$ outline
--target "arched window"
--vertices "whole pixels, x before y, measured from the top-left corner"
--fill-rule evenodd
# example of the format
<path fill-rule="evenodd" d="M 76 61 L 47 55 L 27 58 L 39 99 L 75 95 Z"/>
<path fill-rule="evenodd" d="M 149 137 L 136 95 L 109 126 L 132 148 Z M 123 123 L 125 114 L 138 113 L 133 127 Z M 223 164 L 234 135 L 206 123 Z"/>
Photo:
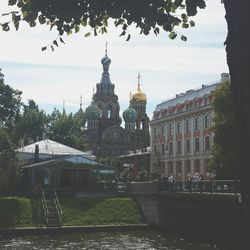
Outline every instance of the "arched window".
<path fill-rule="evenodd" d="M 210 139 L 208 135 L 206 138 L 205 136 L 205 150 L 210 150 Z"/>
<path fill-rule="evenodd" d="M 199 152 L 200 151 L 199 138 L 196 138 L 195 141 L 195 152 Z"/>
<path fill-rule="evenodd" d="M 188 138 L 186 141 L 186 153 L 190 153 L 190 140 Z"/>
<path fill-rule="evenodd" d="M 110 105 L 108 106 L 107 117 L 109 119 L 111 119 L 112 115 L 112 106 Z"/>

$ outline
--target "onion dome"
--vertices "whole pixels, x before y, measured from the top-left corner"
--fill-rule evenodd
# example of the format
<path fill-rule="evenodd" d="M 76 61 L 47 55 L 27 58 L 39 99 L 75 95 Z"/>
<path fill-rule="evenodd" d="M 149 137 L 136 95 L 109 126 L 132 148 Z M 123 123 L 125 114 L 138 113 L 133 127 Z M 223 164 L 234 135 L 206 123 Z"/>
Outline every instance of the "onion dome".
<path fill-rule="evenodd" d="M 108 73 L 110 64 L 111 64 L 111 60 L 107 55 L 107 43 L 106 41 L 106 46 L 105 55 L 101 60 L 101 62 L 103 66 L 103 73 Z"/>
<path fill-rule="evenodd" d="M 86 108 L 85 113 L 87 119 L 98 119 L 100 115 L 101 111 L 99 107 L 98 107 L 94 101 L 92 101 L 90 105 Z"/>
<path fill-rule="evenodd" d="M 111 60 L 107 55 L 107 54 L 101 59 L 101 63 L 104 65 L 110 66 L 109 65 L 111 64 Z"/>
<path fill-rule="evenodd" d="M 135 121 L 137 117 L 137 111 L 133 108 L 130 106 L 123 112 L 123 118 L 126 123 L 131 123 L 135 122 Z"/>
<path fill-rule="evenodd" d="M 131 101 L 134 102 L 147 102 L 147 99 L 146 94 L 141 91 L 140 86 L 140 74 L 138 74 L 138 85 L 137 92 L 132 95 L 131 97 Z"/>

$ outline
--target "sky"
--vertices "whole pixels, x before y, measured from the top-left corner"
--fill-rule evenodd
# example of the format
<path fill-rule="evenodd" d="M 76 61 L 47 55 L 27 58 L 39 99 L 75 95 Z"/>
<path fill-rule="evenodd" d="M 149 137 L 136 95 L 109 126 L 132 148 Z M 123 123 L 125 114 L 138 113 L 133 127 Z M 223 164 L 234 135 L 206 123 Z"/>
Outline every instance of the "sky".
<path fill-rule="evenodd" d="M 66 44 L 61 44 L 53 53 L 50 49 L 42 52 L 41 47 L 48 45 L 57 37 L 57 32 L 44 25 L 30 28 L 24 23 L 20 25 L 19 32 L 13 28 L 8 32 L 0 32 L 0 67 L 4 75 L 5 83 L 23 92 L 22 97 L 25 104 L 29 98 L 35 100 L 41 109 L 50 114 L 55 107 L 62 111 L 64 101 L 66 112 L 76 112 L 79 108 L 80 98 L 82 94 L 84 109 L 90 104 L 94 87 L 101 79 L 102 70 L 101 59 L 105 54 L 105 43 L 108 42 L 108 55 L 112 61 L 109 69 L 111 82 L 115 84 L 115 92 L 118 96 L 121 109 L 121 114 L 129 105 L 129 94 L 136 92 L 138 72 L 141 76 L 141 86 L 143 91 L 147 96 L 147 112 L 150 118 L 157 104 L 187 90 L 199 88 L 203 84 L 208 84 L 219 80 L 221 72 L 228 72 L 224 43 L 227 32 L 224 7 L 220 0 L 206 0 L 207 8 L 199 11 L 196 17 L 192 18 L 196 23 L 195 28 L 177 30 L 189 38 L 186 43 L 178 39 L 170 40 L 166 31 L 157 36 L 153 34 L 148 36 L 141 35 L 134 27 L 130 27 L 131 38 L 129 42 L 125 41 L 126 37 L 119 37 L 121 30 L 117 29 L 110 25 L 108 34 L 96 36 L 83 37 L 90 29 L 84 30 L 76 34 L 62 37 Z M 8 12 L 7 0 L 0 0 L 0 13 Z M 0 16 L 0 23 L 5 20 L 5 16 Z"/>

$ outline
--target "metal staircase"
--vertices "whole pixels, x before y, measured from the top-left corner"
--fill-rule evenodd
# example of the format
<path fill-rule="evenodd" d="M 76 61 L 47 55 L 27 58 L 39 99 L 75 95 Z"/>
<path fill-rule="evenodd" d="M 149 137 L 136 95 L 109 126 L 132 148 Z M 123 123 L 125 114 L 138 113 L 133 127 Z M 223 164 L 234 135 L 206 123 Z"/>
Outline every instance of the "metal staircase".
<path fill-rule="evenodd" d="M 47 226 L 48 227 L 61 227 L 62 225 L 62 212 L 58 199 L 55 189 L 49 189 L 51 190 L 46 190 L 46 192 L 43 190 L 41 190 L 41 202 L 42 206 L 43 214 L 44 219 Z"/>

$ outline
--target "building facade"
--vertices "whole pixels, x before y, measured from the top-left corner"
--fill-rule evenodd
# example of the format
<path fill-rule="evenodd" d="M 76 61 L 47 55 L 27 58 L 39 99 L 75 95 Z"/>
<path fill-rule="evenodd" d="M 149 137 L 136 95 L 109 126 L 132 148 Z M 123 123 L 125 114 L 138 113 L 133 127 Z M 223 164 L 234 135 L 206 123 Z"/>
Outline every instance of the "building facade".
<path fill-rule="evenodd" d="M 115 93 L 115 86 L 110 79 L 109 68 L 112 60 L 107 55 L 107 48 L 105 55 L 101 60 L 103 71 L 101 81 L 96 84 L 96 90 L 92 97 L 92 101 L 85 111 L 85 116 L 87 124 L 87 127 L 85 131 L 86 141 L 89 145 L 94 155 L 100 158 L 113 157 L 125 154 L 129 151 L 148 147 L 150 143 L 149 132 L 149 119 L 146 113 L 147 96 L 141 91 L 140 84 L 140 77 L 138 77 L 138 89 L 130 98 L 129 106 L 123 113 L 125 128 L 121 127 L 122 119 L 120 116 L 120 106 L 118 101 L 118 97 Z"/>
<path fill-rule="evenodd" d="M 214 113 L 212 104 L 213 100 L 213 93 L 219 83 L 229 79 L 229 75 L 225 73 L 222 73 L 221 80 L 216 83 L 209 85 L 202 85 L 202 87 L 196 90 L 189 90 L 184 93 L 179 94 L 174 98 L 163 102 L 156 106 L 150 126 L 151 132 L 151 146 L 152 150 L 151 159 L 151 172 L 161 176 L 168 176 L 173 175 L 178 180 L 183 180 L 189 175 L 193 176 L 196 173 L 202 174 L 205 180 L 211 178 L 211 174 L 208 168 L 208 163 L 212 156 L 212 147 L 214 138 L 214 134 L 211 129 Z"/>

